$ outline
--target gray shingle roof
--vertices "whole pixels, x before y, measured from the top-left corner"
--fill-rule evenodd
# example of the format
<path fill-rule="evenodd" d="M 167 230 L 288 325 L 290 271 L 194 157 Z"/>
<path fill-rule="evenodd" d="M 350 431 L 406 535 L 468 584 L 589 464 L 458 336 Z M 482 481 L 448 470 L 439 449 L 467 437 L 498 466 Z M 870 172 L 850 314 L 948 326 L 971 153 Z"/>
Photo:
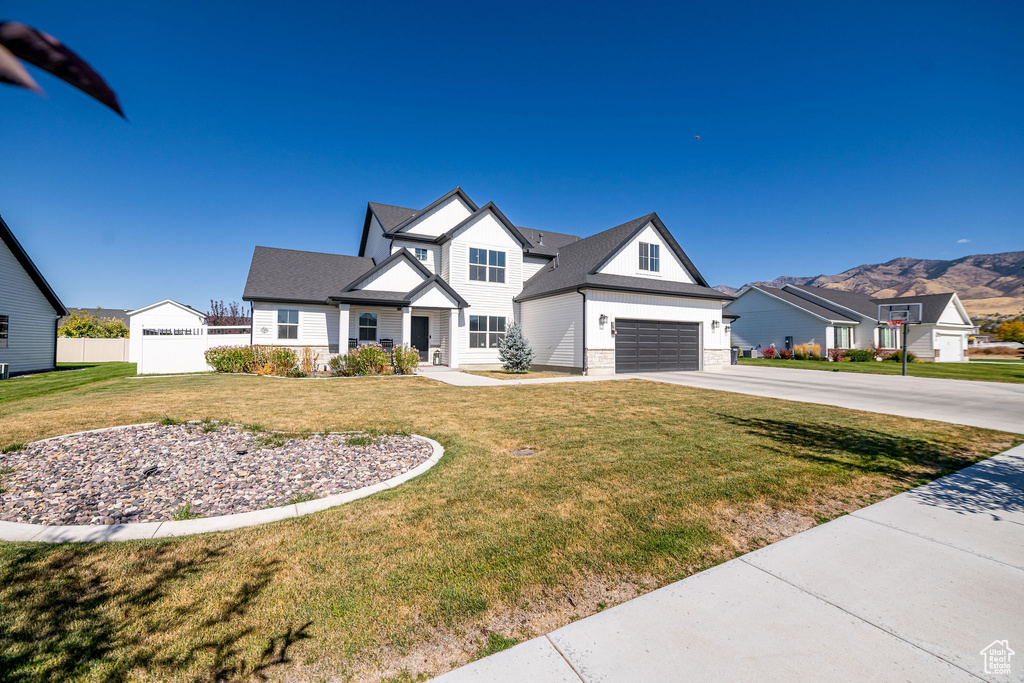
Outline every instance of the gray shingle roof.
<path fill-rule="evenodd" d="M 389 231 L 396 227 L 419 212 L 420 210 L 372 202 L 369 202 L 369 207 L 377 218 L 385 231 Z"/>
<path fill-rule="evenodd" d="M 811 286 L 793 285 L 786 285 L 785 290 L 794 292 L 799 297 L 801 292 L 817 296 L 873 319 L 877 318 L 877 303 L 869 296 L 864 294 Z"/>
<path fill-rule="evenodd" d="M 936 324 L 954 294 L 948 293 L 879 299 L 865 294 L 804 285 L 786 285 L 786 291 L 795 291 L 798 297 L 801 292 L 815 295 L 838 305 L 855 311 L 873 320 L 877 320 L 879 304 L 892 303 L 904 304 L 909 303 L 922 303 L 922 322 L 926 324 Z"/>
<path fill-rule="evenodd" d="M 581 240 L 579 236 L 551 231 L 526 228 L 517 226 L 518 231 L 530 242 L 527 251 L 529 255 L 554 256 L 560 248 Z M 543 235 L 543 244 L 539 244 L 541 235 Z"/>
<path fill-rule="evenodd" d="M 856 322 L 855 319 L 833 310 L 825 307 L 798 295 L 786 290 L 764 286 L 757 286 L 756 289 L 763 291 L 802 309 L 831 321 L 848 322 Z"/>
<path fill-rule="evenodd" d="M 546 265 L 525 283 L 523 291 L 516 299 L 521 301 L 586 286 L 608 289 L 621 289 L 635 291 L 647 291 L 721 300 L 730 300 L 734 297 L 710 288 L 654 213 L 624 223 L 590 237 L 568 243 L 559 249 L 557 258 L 550 265 Z M 699 284 L 680 283 L 636 277 L 602 274 L 593 272 L 609 258 L 639 230 L 649 222 L 659 229 L 669 246 L 680 258 Z"/>
<path fill-rule="evenodd" d="M 325 303 L 329 297 L 342 291 L 344 287 L 374 267 L 373 260 L 369 258 L 257 246 L 254 252 L 242 300 L 289 301 L 311 303 Z"/>

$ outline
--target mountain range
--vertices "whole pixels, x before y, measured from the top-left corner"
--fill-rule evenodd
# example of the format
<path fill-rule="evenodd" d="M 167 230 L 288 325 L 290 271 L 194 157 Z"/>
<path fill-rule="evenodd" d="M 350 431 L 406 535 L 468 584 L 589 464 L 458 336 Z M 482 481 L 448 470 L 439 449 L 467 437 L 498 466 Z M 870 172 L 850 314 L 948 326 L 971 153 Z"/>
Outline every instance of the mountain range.
<path fill-rule="evenodd" d="M 720 291 L 735 294 L 752 285 L 779 287 L 789 284 L 817 286 L 872 295 L 882 298 L 950 292 L 957 292 L 966 309 L 973 316 L 998 315 L 1017 315 L 1024 307 L 1024 251 L 972 255 L 953 260 L 935 260 L 900 257 L 884 263 L 859 265 L 836 275 L 798 276 L 782 276 L 773 280 L 749 283 L 738 288 L 721 285 L 714 288 Z"/>

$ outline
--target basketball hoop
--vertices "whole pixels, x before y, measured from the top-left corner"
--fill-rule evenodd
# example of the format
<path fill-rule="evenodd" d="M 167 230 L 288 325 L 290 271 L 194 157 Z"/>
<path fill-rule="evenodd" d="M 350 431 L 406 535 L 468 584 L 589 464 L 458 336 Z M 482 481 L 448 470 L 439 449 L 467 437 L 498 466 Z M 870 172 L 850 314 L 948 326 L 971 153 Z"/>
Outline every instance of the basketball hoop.
<path fill-rule="evenodd" d="M 889 320 L 885 322 L 887 323 L 889 329 L 895 332 L 899 331 L 901 326 L 905 321 L 895 320 Z"/>

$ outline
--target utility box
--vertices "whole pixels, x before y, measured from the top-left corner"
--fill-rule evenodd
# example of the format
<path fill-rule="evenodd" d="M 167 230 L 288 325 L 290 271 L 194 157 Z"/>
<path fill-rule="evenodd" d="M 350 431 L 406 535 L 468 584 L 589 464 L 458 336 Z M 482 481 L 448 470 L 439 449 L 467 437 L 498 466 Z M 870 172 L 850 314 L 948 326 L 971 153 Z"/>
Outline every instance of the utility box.
<path fill-rule="evenodd" d="M 5 380 L 9 379 L 9 363 L 0 363 L 0 380 Z"/>
<path fill-rule="evenodd" d="M 790 351 L 793 350 L 793 336 L 786 336 L 785 339 L 785 348 Z"/>

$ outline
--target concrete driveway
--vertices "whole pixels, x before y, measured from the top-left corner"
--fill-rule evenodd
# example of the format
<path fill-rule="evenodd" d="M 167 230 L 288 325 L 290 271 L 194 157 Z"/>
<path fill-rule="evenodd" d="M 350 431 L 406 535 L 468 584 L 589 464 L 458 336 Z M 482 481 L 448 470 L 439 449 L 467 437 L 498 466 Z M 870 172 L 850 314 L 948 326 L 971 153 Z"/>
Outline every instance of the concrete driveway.
<path fill-rule="evenodd" d="M 443 683 L 688 681 L 760 681 L 786 683 L 808 681 L 1024 681 L 1024 471 L 1024 445 L 952 475 L 822 525 L 439 677 Z M 998 673 L 999 663 L 981 654 L 991 643 L 993 652 L 1005 646 L 1019 654 L 1010 657 L 1008 673 Z"/>
<path fill-rule="evenodd" d="M 1024 384 L 1001 383 L 775 368 L 737 365 L 718 372 L 674 372 L 637 374 L 632 377 L 654 381 L 775 398 L 815 403 L 915 418 L 920 418 L 1015 432 L 1024 433 Z"/>

